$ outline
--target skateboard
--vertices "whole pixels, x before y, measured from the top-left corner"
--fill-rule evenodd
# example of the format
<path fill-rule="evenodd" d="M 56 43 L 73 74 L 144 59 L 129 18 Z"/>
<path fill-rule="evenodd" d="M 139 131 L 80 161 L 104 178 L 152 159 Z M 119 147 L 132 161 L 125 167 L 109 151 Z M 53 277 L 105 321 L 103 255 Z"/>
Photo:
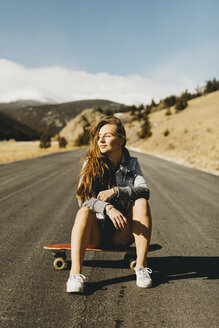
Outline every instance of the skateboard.
<path fill-rule="evenodd" d="M 131 270 L 134 270 L 136 263 L 136 248 L 131 246 L 123 246 L 107 248 L 97 248 L 96 249 L 94 245 L 88 245 L 88 246 L 85 251 L 106 252 L 123 252 L 125 253 L 124 258 L 124 262 L 128 264 Z M 57 244 L 53 245 L 49 245 L 42 247 L 46 250 L 47 250 L 51 251 L 54 257 L 53 265 L 56 270 L 62 270 L 66 268 L 67 267 L 66 258 L 67 258 L 66 251 L 70 251 L 71 249 L 71 244 Z M 149 246 L 149 251 L 154 251 L 159 249 L 163 247 L 157 244 L 153 244 Z"/>

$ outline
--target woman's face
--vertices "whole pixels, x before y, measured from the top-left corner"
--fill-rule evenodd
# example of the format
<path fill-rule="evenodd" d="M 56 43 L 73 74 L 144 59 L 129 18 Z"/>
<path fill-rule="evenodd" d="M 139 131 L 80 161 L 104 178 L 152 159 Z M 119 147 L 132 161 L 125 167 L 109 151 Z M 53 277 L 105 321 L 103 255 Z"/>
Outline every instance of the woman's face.
<path fill-rule="evenodd" d="M 124 140 L 116 135 L 116 131 L 117 129 L 116 125 L 111 124 L 107 124 L 103 126 L 102 126 L 100 130 L 99 131 L 98 138 L 98 142 L 97 142 L 100 149 L 100 152 L 104 154 L 107 154 L 121 150 Z"/>

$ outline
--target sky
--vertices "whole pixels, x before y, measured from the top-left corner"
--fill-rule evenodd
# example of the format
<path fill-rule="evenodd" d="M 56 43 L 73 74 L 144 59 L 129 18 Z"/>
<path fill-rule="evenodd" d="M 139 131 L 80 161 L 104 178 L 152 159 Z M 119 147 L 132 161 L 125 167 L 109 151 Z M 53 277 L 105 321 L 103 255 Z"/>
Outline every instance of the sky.
<path fill-rule="evenodd" d="M 0 0 L 0 102 L 7 102 L 22 99 L 32 99 L 53 102 L 64 102 L 85 99 L 105 99 L 127 104 L 148 104 L 153 98 L 157 101 L 172 94 L 180 95 L 186 89 L 192 92 L 198 87 L 203 86 L 208 79 L 219 78 L 219 21 L 218 17 L 219 7 L 219 0 L 93 0 Z"/>

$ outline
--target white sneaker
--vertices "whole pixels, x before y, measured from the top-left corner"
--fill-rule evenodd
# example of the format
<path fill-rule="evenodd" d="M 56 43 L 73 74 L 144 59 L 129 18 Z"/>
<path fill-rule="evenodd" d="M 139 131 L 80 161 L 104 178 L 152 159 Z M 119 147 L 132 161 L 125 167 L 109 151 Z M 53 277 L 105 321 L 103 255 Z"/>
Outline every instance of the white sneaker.
<path fill-rule="evenodd" d="M 87 278 L 81 274 L 74 274 L 70 275 L 68 280 L 67 283 L 67 292 L 71 293 L 72 292 L 83 292 L 84 290 L 84 280 Z"/>
<path fill-rule="evenodd" d="M 151 287 L 152 283 L 152 280 L 149 274 L 153 273 L 152 272 L 152 270 L 148 268 L 140 267 L 142 268 L 135 267 L 136 279 L 136 283 L 138 287 L 145 288 Z"/>

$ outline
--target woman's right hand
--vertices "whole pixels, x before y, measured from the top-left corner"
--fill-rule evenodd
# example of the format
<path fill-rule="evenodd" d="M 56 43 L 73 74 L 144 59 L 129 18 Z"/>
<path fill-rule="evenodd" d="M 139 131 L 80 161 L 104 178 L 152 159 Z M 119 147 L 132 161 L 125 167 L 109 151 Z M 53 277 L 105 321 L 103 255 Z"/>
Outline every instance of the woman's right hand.
<path fill-rule="evenodd" d="M 111 205 L 107 205 L 106 208 L 106 213 L 109 217 L 113 223 L 115 227 L 117 230 L 121 229 L 121 230 L 125 229 L 125 228 L 127 224 L 127 220 L 126 218 L 121 212 Z"/>

